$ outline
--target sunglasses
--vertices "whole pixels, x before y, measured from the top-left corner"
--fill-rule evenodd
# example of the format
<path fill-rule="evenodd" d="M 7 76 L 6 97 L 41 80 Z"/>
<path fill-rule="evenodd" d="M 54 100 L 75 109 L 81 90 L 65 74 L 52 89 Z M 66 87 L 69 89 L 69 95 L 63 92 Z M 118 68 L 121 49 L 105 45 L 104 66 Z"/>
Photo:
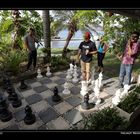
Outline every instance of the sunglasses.
<path fill-rule="evenodd" d="M 138 36 L 134 35 L 130 36 L 133 38 L 138 38 Z"/>

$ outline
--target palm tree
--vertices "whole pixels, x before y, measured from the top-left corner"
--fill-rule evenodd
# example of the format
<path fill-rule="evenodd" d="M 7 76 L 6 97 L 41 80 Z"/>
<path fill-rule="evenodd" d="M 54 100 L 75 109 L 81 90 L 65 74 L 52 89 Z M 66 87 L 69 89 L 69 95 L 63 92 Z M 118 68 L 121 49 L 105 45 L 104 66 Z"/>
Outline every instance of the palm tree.
<path fill-rule="evenodd" d="M 51 57 L 51 47 L 50 42 L 51 38 L 50 40 L 51 36 L 50 29 L 50 19 L 49 10 L 43 10 L 43 15 L 42 13 L 43 19 L 43 26 L 44 38 L 44 42 L 46 49 L 46 57 L 44 61 L 44 63 L 50 63 Z"/>
<path fill-rule="evenodd" d="M 76 11 L 72 10 L 60 10 L 62 11 L 58 10 L 60 11 L 53 11 L 54 15 L 54 19 L 55 18 L 60 21 L 61 21 L 61 24 L 65 26 L 62 26 L 62 28 L 63 28 L 67 27 L 63 24 L 66 24 L 68 29 L 68 33 L 65 44 L 63 49 L 62 56 L 62 57 L 66 57 L 67 49 L 69 43 L 74 34 L 78 29 L 77 26 L 77 22 L 74 18 Z"/>

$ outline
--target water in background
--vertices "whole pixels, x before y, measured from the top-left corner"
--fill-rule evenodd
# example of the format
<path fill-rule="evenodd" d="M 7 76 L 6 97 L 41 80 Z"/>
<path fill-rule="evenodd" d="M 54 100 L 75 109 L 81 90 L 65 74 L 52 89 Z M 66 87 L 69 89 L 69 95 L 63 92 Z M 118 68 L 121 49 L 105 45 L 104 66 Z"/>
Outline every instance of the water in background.
<path fill-rule="evenodd" d="M 66 41 L 65 41 L 67 37 L 68 33 L 68 30 L 63 30 L 59 32 L 58 37 L 60 37 L 60 39 L 56 39 L 51 41 L 51 47 L 54 48 L 63 48 L 65 44 Z M 82 40 L 83 42 L 83 34 L 81 30 L 78 30 L 74 35 L 69 43 L 68 48 L 75 49 L 77 49 L 79 46 L 81 42 Z M 44 47 L 44 42 L 42 42 L 43 46 L 40 46 L 40 48 Z M 92 37 L 91 40 L 93 41 Z"/>

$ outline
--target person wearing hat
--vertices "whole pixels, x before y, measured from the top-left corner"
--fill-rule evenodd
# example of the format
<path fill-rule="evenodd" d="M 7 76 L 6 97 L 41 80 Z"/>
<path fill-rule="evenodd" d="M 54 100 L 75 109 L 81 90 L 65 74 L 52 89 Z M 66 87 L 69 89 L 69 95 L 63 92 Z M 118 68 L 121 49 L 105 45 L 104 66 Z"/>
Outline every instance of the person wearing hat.
<path fill-rule="evenodd" d="M 92 60 L 93 53 L 94 54 L 98 53 L 97 52 L 96 46 L 95 43 L 90 40 L 90 34 L 89 32 L 85 32 L 84 37 L 84 41 L 80 43 L 78 50 L 77 59 L 77 63 L 79 60 L 79 56 L 80 58 L 81 69 L 82 75 L 82 80 L 89 82 L 90 76 L 90 63 Z"/>
<path fill-rule="evenodd" d="M 36 67 L 37 55 L 37 51 L 35 46 L 35 42 L 38 43 L 39 41 L 35 36 L 35 28 L 34 30 L 31 26 L 28 30 L 28 34 L 24 36 L 24 44 L 28 51 L 28 57 L 27 72 L 30 68 L 30 67 L 32 64 L 33 62 L 34 69 L 34 71 Z"/>

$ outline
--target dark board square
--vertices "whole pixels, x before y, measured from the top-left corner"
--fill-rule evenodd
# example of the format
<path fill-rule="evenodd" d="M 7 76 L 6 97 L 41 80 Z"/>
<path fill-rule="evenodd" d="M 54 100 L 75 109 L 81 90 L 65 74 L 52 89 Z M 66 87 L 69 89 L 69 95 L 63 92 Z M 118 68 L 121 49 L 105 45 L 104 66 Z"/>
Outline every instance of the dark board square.
<path fill-rule="evenodd" d="M 45 84 L 53 82 L 51 81 L 53 80 L 46 78 L 43 79 L 39 81 L 41 84 Z"/>
<path fill-rule="evenodd" d="M 76 86 L 75 86 L 71 88 L 70 89 L 70 90 L 73 95 L 77 95 L 80 94 L 80 88 Z"/>
<path fill-rule="evenodd" d="M 17 121 L 19 121 L 23 120 L 26 114 L 25 115 L 25 111 L 23 107 L 22 109 L 21 109 L 18 111 L 14 113 L 14 115 Z"/>
<path fill-rule="evenodd" d="M 65 101 L 69 103 L 71 105 L 75 107 L 79 105 L 81 103 L 82 99 L 76 96 L 72 96 L 68 98 L 65 100 Z"/>
<path fill-rule="evenodd" d="M 36 94 L 30 96 L 26 98 L 25 98 L 29 105 L 33 104 L 42 100 L 42 97 L 40 95 Z"/>
<path fill-rule="evenodd" d="M 74 109 L 70 111 L 65 114 L 64 115 L 63 117 L 70 122 L 70 123 L 75 124 L 82 120 L 83 118 L 82 114 L 78 111 L 78 110 Z"/>
<path fill-rule="evenodd" d="M 56 75 L 61 78 L 66 78 L 66 75 L 68 74 L 64 73 L 62 74 Z"/>
<path fill-rule="evenodd" d="M 40 93 L 48 89 L 46 86 L 40 86 L 32 88 L 38 93 Z"/>
<path fill-rule="evenodd" d="M 24 81 L 28 84 L 31 84 L 38 81 L 36 80 L 38 79 L 29 79 L 27 80 Z"/>
<path fill-rule="evenodd" d="M 39 113 L 39 116 L 44 123 L 47 123 L 52 120 L 58 117 L 60 115 L 54 111 L 56 110 L 51 109 L 53 108 L 48 108 L 48 109 L 44 111 Z"/>
<path fill-rule="evenodd" d="M 27 86 L 27 88 L 25 89 L 20 89 L 20 84 L 18 88 L 17 86 L 18 91 L 20 92 L 24 92 L 24 91 L 32 89 L 30 85 L 29 87 L 29 85 L 25 83 Z"/>
<path fill-rule="evenodd" d="M 62 102 L 63 101 L 62 97 L 60 101 L 56 102 L 52 101 L 52 96 L 45 99 L 51 106 L 57 105 L 57 104 Z"/>
<path fill-rule="evenodd" d="M 63 78 L 61 78 L 55 81 L 54 82 L 60 85 L 64 84 L 66 80 Z"/>

